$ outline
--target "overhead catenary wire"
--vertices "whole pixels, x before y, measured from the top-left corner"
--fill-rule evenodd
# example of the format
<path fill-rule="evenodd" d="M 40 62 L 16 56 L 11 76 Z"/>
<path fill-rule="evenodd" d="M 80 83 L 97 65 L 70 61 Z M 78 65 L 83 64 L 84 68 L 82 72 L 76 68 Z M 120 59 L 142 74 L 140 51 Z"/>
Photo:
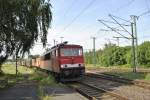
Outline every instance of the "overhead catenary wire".
<path fill-rule="evenodd" d="M 62 17 L 62 19 L 64 19 L 73 7 L 74 6 L 74 2 L 75 3 L 79 0 L 73 0 L 68 8 L 64 13 Z M 57 24 L 54 26 L 58 26 L 58 22 Z"/>
<path fill-rule="evenodd" d="M 79 14 L 75 16 L 71 22 L 65 26 L 62 32 L 63 32 L 73 24 L 85 11 L 97 0 L 91 0 L 84 8 Z"/>
<path fill-rule="evenodd" d="M 123 35 L 108 25 L 101 20 L 97 20 L 100 22 L 105 26 L 113 31 L 117 33 L 123 37 L 127 39 L 131 39 L 130 38 Z"/>
<path fill-rule="evenodd" d="M 144 12 L 139 15 L 138 14 L 138 18 L 148 14 L 150 13 L 150 10 L 149 10 L 145 12 Z"/>
<path fill-rule="evenodd" d="M 132 36 L 132 34 L 123 27 L 117 20 L 113 18 L 114 16 L 113 17 L 110 13 L 109 15 L 119 26 Z"/>
<path fill-rule="evenodd" d="M 118 23 L 111 21 L 103 20 L 101 21 L 106 22 L 114 24 L 118 24 Z M 125 26 L 129 26 L 131 25 L 123 24 L 119 24 Z"/>
<path fill-rule="evenodd" d="M 127 32 L 125 30 L 121 30 L 114 28 L 112 29 L 115 29 L 116 31 L 120 31 Z M 102 31 L 111 31 L 113 30 L 101 29 L 99 30 Z"/>
<path fill-rule="evenodd" d="M 74 5 L 78 0 L 73 0 L 68 8 L 64 14 L 64 17 L 66 17 L 66 16 L 73 7 Z"/>
<path fill-rule="evenodd" d="M 135 0 L 130 0 L 130 1 L 126 3 L 126 4 L 121 6 L 114 11 L 115 12 L 116 12 L 129 6 L 133 3 L 134 3 Z"/>
<path fill-rule="evenodd" d="M 150 10 L 150 8 L 148 4 L 148 0 L 145 0 L 145 3 L 148 10 Z"/>
<path fill-rule="evenodd" d="M 124 21 L 130 23 L 131 23 L 130 20 L 128 20 L 121 18 L 117 16 L 111 15 L 111 16 Z"/>

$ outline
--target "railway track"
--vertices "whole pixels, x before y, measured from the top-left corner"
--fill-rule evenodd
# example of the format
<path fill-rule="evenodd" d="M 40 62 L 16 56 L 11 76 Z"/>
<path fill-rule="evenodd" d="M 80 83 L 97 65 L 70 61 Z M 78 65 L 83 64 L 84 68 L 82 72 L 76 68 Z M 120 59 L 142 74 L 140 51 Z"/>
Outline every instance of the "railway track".
<path fill-rule="evenodd" d="M 128 100 L 128 98 L 122 96 L 116 93 L 112 92 L 109 91 L 103 88 L 98 87 L 94 86 L 95 85 L 87 82 L 78 81 L 78 83 L 71 84 L 69 85 L 72 89 L 73 88 L 78 91 L 78 92 L 86 97 L 90 100 Z"/>
<path fill-rule="evenodd" d="M 117 76 L 112 76 L 101 74 L 99 74 L 89 73 L 85 75 L 84 78 L 76 83 L 71 84 L 70 86 L 77 90 L 77 91 L 91 100 L 138 100 L 149 100 L 150 96 L 150 91 L 144 84 L 143 86 L 143 82 L 136 84 L 131 81 L 127 79 L 127 80 L 120 78 L 120 79 L 115 77 Z M 147 85 L 149 84 L 147 83 L 146 83 Z M 147 89 L 144 89 L 145 87 Z M 143 87 L 144 85 L 144 88 Z"/>
<path fill-rule="evenodd" d="M 136 80 L 132 80 L 121 77 L 115 75 L 107 74 L 101 74 L 91 73 L 87 73 L 86 76 L 97 78 L 100 78 L 113 81 L 117 82 L 121 82 L 122 83 L 135 85 L 141 87 L 145 89 L 149 89 L 150 91 L 150 83 L 148 82 L 140 81 Z"/>

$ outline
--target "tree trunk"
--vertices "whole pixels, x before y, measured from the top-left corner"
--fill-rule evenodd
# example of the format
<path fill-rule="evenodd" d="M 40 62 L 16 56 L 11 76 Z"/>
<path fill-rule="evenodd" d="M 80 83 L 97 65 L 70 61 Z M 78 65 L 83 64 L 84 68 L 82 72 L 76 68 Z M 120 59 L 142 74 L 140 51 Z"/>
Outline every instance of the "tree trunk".
<path fill-rule="evenodd" d="M 0 75 L 3 74 L 2 67 L 1 63 L 0 66 Z"/>

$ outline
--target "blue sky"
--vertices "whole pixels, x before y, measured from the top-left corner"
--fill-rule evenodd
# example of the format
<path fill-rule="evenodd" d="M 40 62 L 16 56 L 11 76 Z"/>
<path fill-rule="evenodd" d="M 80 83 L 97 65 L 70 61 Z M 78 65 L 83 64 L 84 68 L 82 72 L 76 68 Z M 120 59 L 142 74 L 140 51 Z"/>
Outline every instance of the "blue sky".
<path fill-rule="evenodd" d="M 104 44 L 109 42 L 109 40 L 114 43 L 116 43 L 116 42 L 113 37 L 114 36 L 120 36 L 114 32 L 110 32 L 98 31 L 100 29 L 108 29 L 105 26 L 96 20 L 100 19 L 112 21 L 114 21 L 107 14 L 111 14 L 122 18 L 127 20 L 131 20 L 130 15 L 135 15 L 137 16 L 149 10 L 150 10 L 150 0 L 51 0 L 52 5 L 53 19 L 51 27 L 48 32 L 49 32 L 48 37 L 48 43 L 50 43 L 52 47 L 53 45 L 53 41 L 54 39 L 59 42 L 60 42 L 60 37 L 64 37 L 63 41 L 69 41 L 69 43 L 74 44 L 79 44 L 83 46 L 85 50 L 89 50 L 92 49 L 92 41 L 91 37 L 95 36 L 97 37 L 96 42 L 96 49 L 103 48 Z M 141 16 L 137 21 L 137 30 L 139 41 L 138 39 L 139 44 L 146 40 L 150 40 L 150 29 L 149 25 L 150 21 L 150 14 L 148 14 Z M 32 54 L 41 54 L 44 50 L 41 45 L 36 45 L 31 51 Z M 130 40 L 122 39 L 120 41 L 120 46 L 130 45 L 131 44 Z M 118 25 L 115 25 L 107 23 L 109 25 L 114 27 L 118 27 Z M 121 23 L 125 23 L 125 22 L 121 20 L 117 19 L 117 21 Z M 121 33 L 127 36 L 129 36 L 128 33 Z M 130 26 L 126 28 L 130 31 Z M 35 49 L 40 47 L 40 50 Z"/>

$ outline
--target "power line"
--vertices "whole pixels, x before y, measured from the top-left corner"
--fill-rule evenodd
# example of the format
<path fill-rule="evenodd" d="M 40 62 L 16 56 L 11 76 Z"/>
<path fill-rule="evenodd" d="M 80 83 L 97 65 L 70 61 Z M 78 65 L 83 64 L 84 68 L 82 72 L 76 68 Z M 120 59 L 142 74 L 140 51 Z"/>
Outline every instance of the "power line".
<path fill-rule="evenodd" d="M 137 59 L 138 58 L 137 53 L 137 48 L 138 50 L 137 45 L 138 47 L 137 38 L 137 33 L 136 24 L 137 16 L 133 15 L 131 15 L 131 23 L 130 21 L 131 27 L 131 33 L 126 30 L 114 17 L 115 17 L 117 16 L 108 15 L 117 23 L 119 23 L 117 24 L 121 26 L 119 27 L 121 27 L 127 32 L 131 35 L 131 38 L 129 38 L 123 35 L 116 30 L 105 23 L 104 24 L 103 20 L 97 20 L 99 21 L 108 28 L 122 36 L 121 38 L 132 39 L 132 62 L 133 72 L 136 72 L 138 64 Z M 119 38 L 121 37 L 116 37 L 118 40 L 119 41 Z M 122 19 L 121 17 L 120 19 Z M 118 43 L 119 46 L 119 42 Z"/>
<path fill-rule="evenodd" d="M 79 1 L 77 0 L 73 0 L 72 2 L 66 11 L 63 15 L 61 19 L 64 19 L 69 12 L 73 7 L 75 2 Z M 57 22 L 55 26 L 58 26 L 58 24 Z"/>
<path fill-rule="evenodd" d="M 111 16 L 124 21 L 127 22 L 131 23 L 130 20 L 128 20 L 121 18 L 117 16 L 111 15 Z"/>
<path fill-rule="evenodd" d="M 126 32 L 125 30 L 121 30 L 114 28 L 113 29 L 117 31 L 121 31 Z M 111 31 L 113 30 L 101 29 L 99 30 L 102 31 Z"/>
<path fill-rule="evenodd" d="M 128 4 L 126 4 L 122 6 L 121 6 L 114 11 L 115 12 L 116 12 L 127 7 L 131 5 L 135 0 L 130 0 L 130 1 L 126 3 Z"/>
<path fill-rule="evenodd" d="M 105 26 L 113 31 L 117 33 L 123 37 L 127 39 L 129 39 L 129 38 L 123 35 L 117 31 L 113 28 L 106 24 L 101 20 L 97 20 L 100 22 Z"/>
<path fill-rule="evenodd" d="M 66 16 L 72 8 L 74 6 L 74 2 L 75 3 L 79 0 L 73 0 L 71 4 L 68 8 L 66 12 L 64 13 L 64 17 L 66 17 Z"/>
<path fill-rule="evenodd" d="M 78 15 L 74 17 L 72 21 L 68 24 L 66 25 L 62 32 L 63 32 L 75 22 L 87 9 L 97 0 L 92 0 L 88 3 L 87 7 L 86 5 L 85 7 Z"/>
<path fill-rule="evenodd" d="M 138 16 L 138 18 L 150 13 L 150 10 L 149 10 L 145 12 L 144 12 Z"/>
<path fill-rule="evenodd" d="M 150 10 L 148 3 L 148 2 L 149 1 L 145 0 L 145 3 L 148 10 Z"/>
<path fill-rule="evenodd" d="M 115 17 L 110 14 L 109 15 L 121 28 L 122 28 L 128 33 L 132 36 L 130 32 L 125 29 L 117 20 L 112 17 Z"/>
<path fill-rule="evenodd" d="M 119 24 L 111 21 L 103 20 L 101 21 L 106 22 L 114 24 Z M 121 25 L 126 26 L 131 26 L 126 24 L 121 24 Z"/>

